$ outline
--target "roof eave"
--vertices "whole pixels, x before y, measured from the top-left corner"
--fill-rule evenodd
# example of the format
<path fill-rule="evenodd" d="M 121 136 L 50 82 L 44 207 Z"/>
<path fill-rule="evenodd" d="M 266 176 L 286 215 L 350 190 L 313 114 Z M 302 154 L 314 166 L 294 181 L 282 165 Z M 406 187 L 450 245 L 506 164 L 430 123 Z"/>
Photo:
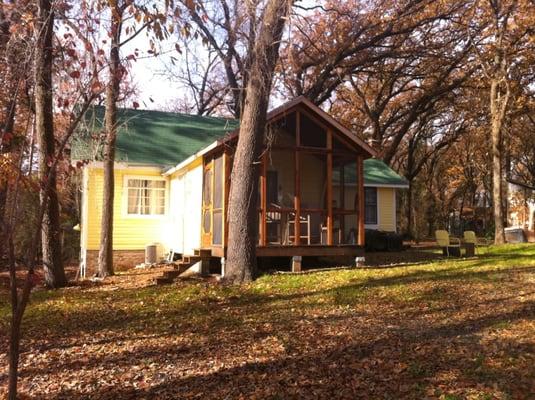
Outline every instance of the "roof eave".
<path fill-rule="evenodd" d="M 167 176 L 179 171 L 200 157 L 212 150 L 218 147 L 221 143 L 221 141 L 215 141 L 184 160 L 171 169 L 169 169 L 163 173 L 163 176 Z"/>
<path fill-rule="evenodd" d="M 406 189 L 410 188 L 408 184 L 394 184 L 382 183 L 364 182 L 364 187 L 370 187 L 389 188 L 402 189 Z"/>

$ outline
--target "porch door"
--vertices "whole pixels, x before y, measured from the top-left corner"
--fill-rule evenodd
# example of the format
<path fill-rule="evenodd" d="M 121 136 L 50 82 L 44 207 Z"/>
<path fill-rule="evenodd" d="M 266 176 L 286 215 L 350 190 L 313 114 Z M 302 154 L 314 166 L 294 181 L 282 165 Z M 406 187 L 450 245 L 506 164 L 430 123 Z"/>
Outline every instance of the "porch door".
<path fill-rule="evenodd" d="M 213 197 L 212 204 L 213 202 L 212 211 L 212 246 L 222 246 L 223 242 L 223 227 L 224 219 L 223 221 L 224 207 L 224 167 L 222 154 L 213 160 L 213 182 L 212 193 Z"/>
<path fill-rule="evenodd" d="M 202 225 L 201 244 L 203 248 L 212 246 L 213 231 L 212 227 L 213 221 L 212 222 L 213 208 L 213 180 L 214 182 L 213 160 L 211 160 L 205 164 L 203 174 L 203 190 L 202 213 Z"/>

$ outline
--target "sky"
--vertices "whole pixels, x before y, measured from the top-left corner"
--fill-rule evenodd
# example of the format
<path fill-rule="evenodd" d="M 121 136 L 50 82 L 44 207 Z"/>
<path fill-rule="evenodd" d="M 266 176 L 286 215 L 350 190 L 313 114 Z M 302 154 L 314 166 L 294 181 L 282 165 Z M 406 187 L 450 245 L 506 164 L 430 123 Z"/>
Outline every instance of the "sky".
<path fill-rule="evenodd" d="M 168 60 L 170 55 L 179 56 L 174 48 L 174 40 L 171 38 L 164 41 L 160 44 L 163 51 L 168 53 L 155 57 L 141 58 L 132 64 L 131 73 L 133 81 L 137 87 L 138 93 L 136 100 L 142 109 L 155 109 L 160 110 L 164 109 L 179 96 L 180 90 L 179 86 L 171 80 L 158 73 L 164 69 L 163 64 L 163 60 Z M 137 48 L 141 54 L 147 54 L 148 47 L 146 35 L 141 34 L 129 43 L 122 50 L 123 57 L 131 53 Z M 155 100 L 152 103 L 150 99 Z"/>

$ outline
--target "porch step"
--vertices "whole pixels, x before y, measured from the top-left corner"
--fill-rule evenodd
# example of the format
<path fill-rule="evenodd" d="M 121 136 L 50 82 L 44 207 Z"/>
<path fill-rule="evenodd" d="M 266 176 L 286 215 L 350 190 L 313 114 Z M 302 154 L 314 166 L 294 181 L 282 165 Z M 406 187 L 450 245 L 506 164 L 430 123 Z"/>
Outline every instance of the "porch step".
<path fill-rule="evenodd" d="M 177 264 L 183 263 L 187 263 L 194 264 L 202 259 L 200 255 L 185 255 L 181 258 L 183 259 Z"/>
<path fill-rule="evenodd" d="M 162 276 L 163 278 L 173 280 L 181 274 L 186 269 L 172 269 L 174 270 L 165 271 Z"/>
<path fill-rule="evenodd" d="M 202 259 L 199 255 L 184 255 L 181 260 L 177 261 L 174 265 L 174 269 L 164 271 L 162 275 L 154 279 L 155 284 L 159 285 L 170 284 L 185 271 L 196 263 Z"/>
<path fill-rule="evenodd" d="M 211 257 L 212 255 L 212 250 L 210 249 L 194 249 L 194 255 L 202 258 L 203 257 Z"/>

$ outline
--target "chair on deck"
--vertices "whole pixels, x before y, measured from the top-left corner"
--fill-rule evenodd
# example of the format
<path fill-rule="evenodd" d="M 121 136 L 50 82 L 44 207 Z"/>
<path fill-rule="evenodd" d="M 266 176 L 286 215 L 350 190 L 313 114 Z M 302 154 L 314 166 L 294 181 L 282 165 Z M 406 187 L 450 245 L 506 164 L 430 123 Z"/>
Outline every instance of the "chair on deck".
<path fill-rule="evenodd" d="M 300 241 L 309 245 L 311 244 L 311 218 L 309 213 L 305 215 L 301 215 L 299 221 L 299 228 L 298 232 Z M 289 219 L 287 223 L 287 234 L 288 240 L 293 244 L 295 240 L 295 213 L 290 213 Z"/>
<path fill-rule="evenodd" d="M 477 248 L 480 246 L 488 247 L 491 243 L 491 241 L 485 238 L 479 238 L 477 237 L 475 232 L 473 231 L 464 231 L 463 238 L 464 243 L 472 244 L 476 250 L 476 254 L 477 252 Z"/>
<path fill-rule="evenodd" d="M 435 236 L 438 246 L 442 247 L 443 251 L 449 257 L 451 251 L 452 255 L 461 257 L 461 240 L 455 237 L 451 237 L 446 230 L 435 230 Z"/>

